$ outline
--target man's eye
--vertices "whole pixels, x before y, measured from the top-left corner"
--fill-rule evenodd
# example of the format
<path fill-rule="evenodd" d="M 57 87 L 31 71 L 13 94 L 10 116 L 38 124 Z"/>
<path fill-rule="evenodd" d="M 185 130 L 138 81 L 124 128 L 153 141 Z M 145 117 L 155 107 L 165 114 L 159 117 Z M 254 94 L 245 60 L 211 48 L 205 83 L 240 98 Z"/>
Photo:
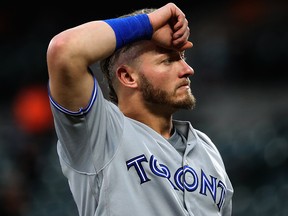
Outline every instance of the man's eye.
<path fill-rule="evenodd" d="M 168 63 L 166 64 L 170 63 L 183 60 L 186 61 L 186 57 L 182 56 L 184 57 L 180 56 L 182 57 L 179 57 L 175 58 L 177 57 L 173 58 L 168 58 L 164 60 L 164 63 Z"/>
<path fill-rule="evenodd" d="M 169 63 L 173 62 L 173 59 L 172 58 L 168 58 L 164 60 L 164 63 Z"/>
<path fill-rule="evenodd" d="M 182 59 L 178 56 L 179 57 L 170 57 L 164 60 L 164 62 L 170 63 L 181 60 Z"/>

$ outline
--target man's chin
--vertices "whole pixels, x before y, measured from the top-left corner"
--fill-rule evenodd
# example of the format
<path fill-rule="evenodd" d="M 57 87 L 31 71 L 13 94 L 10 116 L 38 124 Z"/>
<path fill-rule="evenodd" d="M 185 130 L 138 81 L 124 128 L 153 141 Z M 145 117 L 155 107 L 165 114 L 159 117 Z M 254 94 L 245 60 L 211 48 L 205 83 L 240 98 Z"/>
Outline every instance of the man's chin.
<path fill-rule="evenodd" d="M 196 102 L 194 98 L 188 98 L 190 99 L 186 99 L 182 101 L 178 101 L 177 103 L 173 104 L 173 107 L 176 109 L 183 109 L 190 110 L 194 109 L 194 108 L 196 104 Z"/>

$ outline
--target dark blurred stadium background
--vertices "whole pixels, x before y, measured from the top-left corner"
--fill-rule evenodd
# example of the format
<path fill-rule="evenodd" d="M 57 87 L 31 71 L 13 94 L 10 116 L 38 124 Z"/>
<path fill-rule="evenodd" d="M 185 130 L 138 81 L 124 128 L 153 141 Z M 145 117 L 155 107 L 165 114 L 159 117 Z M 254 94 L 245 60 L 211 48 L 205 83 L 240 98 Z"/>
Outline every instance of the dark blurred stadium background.
<path fill-rule="evenodd" d="M 194 127 L 203 131 L 210 136 L 221 152 L 235 190 L 233 216 L 288 216 L 288 78 L 288 1 L 272 0 L 261 0 L 203 1 L 183 0 L 175 1 L 187 15 L 191 29 L 191 39 L 195 47 L 186 53 L 188 61 L 195 70 L 195 74 L 191 79 L 193 92 L 197 99 L 197 107 L 193 112 L 179 111 L 174 117 L 191 120 Z M 93 19 L 103 19 L 120 15 L 142 7 L 158 7 L 169 1 L 128 1 L 93 3 L 84 2 L 53 4 L 49 2 L 33 3 L 33 7 L 14 2 L 7 5 L 3 3 L 0 9 L 0 85 L 1 89 L 0 144 L 0 216 L 77 216 L 76 208 L 71 196 L 67 182 L 61 172 L 56 151 L 56 140 L 46 92 L 48 78 L 46 64 L 46 49 L 52 36 L 65 29 Z"/>

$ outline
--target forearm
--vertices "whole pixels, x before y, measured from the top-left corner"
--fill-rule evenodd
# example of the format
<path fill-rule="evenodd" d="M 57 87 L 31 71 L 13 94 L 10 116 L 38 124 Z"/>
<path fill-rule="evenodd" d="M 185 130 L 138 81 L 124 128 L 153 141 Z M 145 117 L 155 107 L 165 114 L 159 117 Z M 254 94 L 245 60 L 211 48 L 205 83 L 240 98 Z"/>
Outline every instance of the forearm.
<path fill-rule="evenodd" d="M 115 35 L 113 31 L 110 26 L 106 23 L 102 21 L 93 21 L 75 27 L 64 31 L 55 36 L 51 41 L 48 48 L 47 55 L 48 66 L 55 67 L 73 67 L 83 67 L 85 68 L 89 65 L 97 61 L 110 55 L 115 50 L 116 42 Z M 48 63 L 53 62 L 53 65 Z"/>

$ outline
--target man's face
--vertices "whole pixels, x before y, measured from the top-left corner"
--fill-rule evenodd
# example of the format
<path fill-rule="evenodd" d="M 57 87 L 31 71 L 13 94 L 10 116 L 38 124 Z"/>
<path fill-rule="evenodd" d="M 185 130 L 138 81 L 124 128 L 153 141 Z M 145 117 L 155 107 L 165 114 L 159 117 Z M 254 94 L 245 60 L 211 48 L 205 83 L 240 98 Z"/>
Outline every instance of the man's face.
<path fill-rule="evenodd" d="M 175 86 L 176 87 L 169 90 L 166 90 L 160 86 L 154 85 L 142 74 L 140 77 L 140 83 L 141 81 L 140 87 L 142 91 L 144 100 L 148 102 L 148 103 L 152 103 L 162 105 L 166 105 L 174 109 L 193 109 L 195 105 L 196 101 L 195 98 L 191 92 L 190 88 L 186 90 L 182 90 L 182 93 L 178 93 L 178 88 L 184 88 Z"/>
<path fill-rule="evenodd" d="M 195 105 L 196 101 L 191 91 L 190 86 L 190 81 L 188 77 L 194 74 L 193 70 L 185 61 L 183 54 L 178 52 L 159 49 L 161 50 L 153 51 L 144 54 L 141 58 L 141 64 L 139 74 L 139 89 L 141 90 L 143 98 L 146 102 L 159 105 L 164 105 L 170 108 L 175 109 L 193 109 Z"/>

